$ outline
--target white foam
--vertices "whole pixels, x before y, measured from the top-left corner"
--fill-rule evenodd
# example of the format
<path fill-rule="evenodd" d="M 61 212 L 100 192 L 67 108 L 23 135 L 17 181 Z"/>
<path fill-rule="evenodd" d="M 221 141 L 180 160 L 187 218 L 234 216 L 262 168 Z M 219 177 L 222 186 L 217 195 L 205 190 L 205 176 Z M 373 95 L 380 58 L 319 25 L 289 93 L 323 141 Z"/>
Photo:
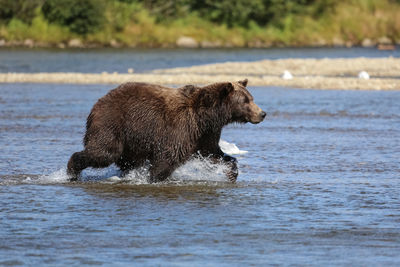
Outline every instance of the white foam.
<path fill-rule="evenodd" d="M 108 178 L 105 180 L 105 181 L 113 183 L 120 182 L 123 180 L 119 177 L 117 176 L 112 176 Z"/>
<path fill-rule="evenodd" d="M 227 154 L 234 155 L 240 155 L 248 153 L 248 151 L 242 150 L 239 149 L 234 143 L 230 143 L 224 140 L 220 139 L 219 144 L 220 147 L 223 152 Z"/>
<path fill-rule="evenodd" d="M 216 164 L 212 163 L 209 159 L 205 158 L 196 158 L 189 161 L 179 168 L 174 171 L 170 178 L 171 180 L 178 181 L 202 181 L 223 182 L 227 182 L 228 180 L 225 173 L 228 167 L 224 164 Z"/>
<path fill-rule="evenodd" d="M 48 183 L 64 183 L 69 181 L 69 178 L 66 172 L 66 169 L 63 168 L 49 174 L 39 176 L 37 180 L 34 182 L 39 183 L 45 184 Z M 31 182 L 31 181 L 32 180 L 28 181 Z"/>
<path fill-rule="evenodd" d="M 131 184 L 148 184 L 149 182 L 150 174 L 149 170 L 150 166 L 151 165 L 147 164 L 145 166 L 138 168 L 135 169 L 131 171 L 121 179 L 121 181 L 130 183 Z"/>

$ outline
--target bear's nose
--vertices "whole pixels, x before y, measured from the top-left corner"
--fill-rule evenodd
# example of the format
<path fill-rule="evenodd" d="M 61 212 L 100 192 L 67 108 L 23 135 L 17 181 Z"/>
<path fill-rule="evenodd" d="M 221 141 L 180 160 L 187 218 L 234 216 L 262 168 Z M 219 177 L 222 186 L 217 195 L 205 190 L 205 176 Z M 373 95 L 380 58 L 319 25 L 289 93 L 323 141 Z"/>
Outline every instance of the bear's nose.
<path fill-rule="evenodd" d="M 266 116 L 267 115 L 266 112 L 262 111 L 260 114 L 260 116 L 264 119 Z"/>

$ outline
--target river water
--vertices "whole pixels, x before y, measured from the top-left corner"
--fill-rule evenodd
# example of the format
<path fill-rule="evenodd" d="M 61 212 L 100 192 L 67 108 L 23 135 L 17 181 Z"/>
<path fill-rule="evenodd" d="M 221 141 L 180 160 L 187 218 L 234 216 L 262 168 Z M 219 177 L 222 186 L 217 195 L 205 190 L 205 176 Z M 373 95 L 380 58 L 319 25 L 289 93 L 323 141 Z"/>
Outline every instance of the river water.
<path fill-rule="evenodd" d="M 389 51 L 381 51 L 374 48 L 290 48 L 283 49 L 281 48 L 271 49 L 134 49 L 39 49 L 0 49 L 0 73 L 11 72 L 74 72 L 91 73 L 112 72 L 127 73 L 128 69 L 133 69 L 135 72 L 140 73 L 156 69 L 188 66 L 230 61 L 253 61 L 265 59 L 304 58 L 326 58 L 383 57 L 400 57 L 400 49 Z"/>
<path fill-rule="evenodd" d="M 249 152 L 238 156 L 240 173 L 236 185 L 228 184 L 221 174 L 222 166 L 214 167 L 203 161 L 193 161 L 177 170 L 169 182 L 152 185 L 146 184 L 146 170 L 138 170 L 119 180 L 119 171 L 113 166 L 104 170 L 86 170 L 83 182 L 69 183 L 65 174 L 66 163 L 73 152 L 81 150 L 86 118 L 93 104 L 113 86 L 97 85 L 0 84 L 0 265 L 56 266 L 61 265 L 111 265 L 115 266 L 140 265 L 210 265 L 214 266 L 261 265 L 311 265 L 400 266 L 400 92 L 378 91 L 326 91 L 269 87 L 252 87 L 250 82 L 250 88 L 256 103 L 268 113 L 267 119 L 259 125 L 231 125 L 225 128 L 222 138 Z"/>

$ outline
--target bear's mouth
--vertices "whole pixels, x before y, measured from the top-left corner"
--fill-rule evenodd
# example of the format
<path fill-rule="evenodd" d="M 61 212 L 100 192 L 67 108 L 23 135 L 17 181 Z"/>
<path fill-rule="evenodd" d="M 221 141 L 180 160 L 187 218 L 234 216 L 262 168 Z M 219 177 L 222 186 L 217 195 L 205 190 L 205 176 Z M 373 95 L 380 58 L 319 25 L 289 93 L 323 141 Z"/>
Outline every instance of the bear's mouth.
<path fill-rule="evenodd" d="M 258 118 L 249 117 L 247 116 L 243 118 L 241 118 L 243 119 L 237 122 L 242 123 L 248 123 L 257 124 L 261 122 L 263 120 L 259 120 Z"/>
<path fill-rule="evenodd" d="M 248 121 L 253 124 L 257 124 L 263 121 L 266 115 L 266 114 L 267 113 L 263 112 L 258 115 L 259 116 L 251 117 Z"/>
<path fill-rule="evenodd" d="M 263 119 L 259 119 L 261 120 L 250 120 L 249 122 L 253 124 L 257 124 L 263 121 Z"/>
<path fill-rule="evenodd" d="M 241 123 L 248 123 L 257 124 L 263 121 L 265 117 L 261 116 L 262 115 L 258 115 L 256 116 L 246 116 L 239 118 L 234 118 L 233 117 L 232 122 Z"/>

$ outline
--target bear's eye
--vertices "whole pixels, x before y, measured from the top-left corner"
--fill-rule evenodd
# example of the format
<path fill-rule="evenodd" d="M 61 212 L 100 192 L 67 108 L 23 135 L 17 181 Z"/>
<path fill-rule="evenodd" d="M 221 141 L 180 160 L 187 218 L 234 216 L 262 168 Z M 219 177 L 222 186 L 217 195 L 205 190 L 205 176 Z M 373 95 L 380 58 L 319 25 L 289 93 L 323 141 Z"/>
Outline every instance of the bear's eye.
<path fill-rule="evenodd" d="M 250 102 L 248 97 L 246 96 L 244 99 L 244 103 L 247 104 Z"/>

